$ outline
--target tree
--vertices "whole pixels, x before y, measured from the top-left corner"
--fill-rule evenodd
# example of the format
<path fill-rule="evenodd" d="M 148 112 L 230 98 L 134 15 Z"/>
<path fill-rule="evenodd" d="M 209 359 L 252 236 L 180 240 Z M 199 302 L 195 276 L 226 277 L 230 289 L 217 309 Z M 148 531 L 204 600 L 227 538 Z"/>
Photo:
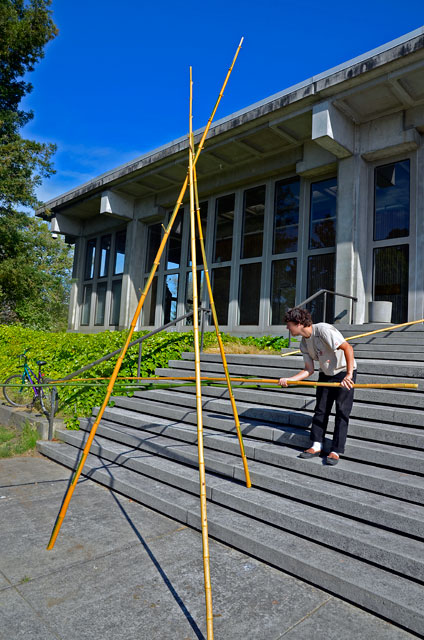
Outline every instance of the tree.
<path fill-rule="evenodd" d="M 32 111 L 25 111 L 20 108 L 21 99 L 32 91 L 32 85 L 23 77 L 29 72 L 33 71 L 36 64 L 43 57 L 45 45 L 59 33 L 51 17 L 51 0 L 0 0 L 0 322 L 21 322 L 28 326 L 40 328 L 64 328 L 71 262 L 70 251 L 61 239 L 53 240 L 46 224 L 19 209 L 40 206 L 35 190 L 43 180 L 53 174 L 52 156 L 56 149 L 55 145 L 36 142 L 22 137 L 20 131 L 33 117 Z"/>
<path fill-rule="evenodd" d="M 18 131 L 33 118 L 33 111 L 25 112 L 19 108 L 22 98 L 32 91 L 32 85 L 23 79 L 25 74 L 34 70 L 34 66 L 44 55 L 43 49 L 47 43 L 57 35 L 57 29 L 52 20 L 50 10 L 51 0 L 31 0 L 26 3 L 22 0 L 0 0 L 0 207 L 7 208 L 19 205 L 36 207 L 38 203 L 34 189 L 41 184 L 42 178 L 50 176 L 54 171 L 51 161 L 51 157 L 56 149 L 55 145 L 36 142 L 22 138 Z"/>

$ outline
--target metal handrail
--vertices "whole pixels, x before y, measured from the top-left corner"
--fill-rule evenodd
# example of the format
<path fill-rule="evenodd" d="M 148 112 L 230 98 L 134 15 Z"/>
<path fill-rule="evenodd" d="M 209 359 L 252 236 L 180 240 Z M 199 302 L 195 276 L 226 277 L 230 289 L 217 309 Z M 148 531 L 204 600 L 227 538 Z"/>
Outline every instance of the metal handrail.
<path fill-rule="evenodd" d="M 141 347 L 141 343 L 148 338 L 168 328 L 189 317 L 193 316 L 193 311 L 178 317 L 174 320 L 159 327 L 130 343 L 127 348 L 137 345 L 138 343 Z M 69 380 L 99 364 L 106 361 L 119 354 L 122 349 L 120 348 L 90 363 L 66 376 L 57 379 L 63 381 Z M 138 372 L 138 376 L 140 375 L 141 357 L 141 349 L 139 349 Z M 199 310 L 202 314 L 209 313 L 209 309 L 202 307 Z"/>
<path fill-rule="evenodd" d="M 299 308 L 305 305 L 315 299 L 321 295 L 325 296 L 324 297 L 323 321 L 325 322 L 326 318 L 326 311 L 327 295 L 330 294 L 330 295 L 342 297 L 350 299 L 353 301 L 351 309 L 351 324 L 353 324 L 354 309 L 354 305 L 359 299 L 356 297 L 326 289 L 320 289 L 314 294 L 293 307 L 294 308 Z M 289 332 L 289 347 L 291 342 L 291 335 Z"/>

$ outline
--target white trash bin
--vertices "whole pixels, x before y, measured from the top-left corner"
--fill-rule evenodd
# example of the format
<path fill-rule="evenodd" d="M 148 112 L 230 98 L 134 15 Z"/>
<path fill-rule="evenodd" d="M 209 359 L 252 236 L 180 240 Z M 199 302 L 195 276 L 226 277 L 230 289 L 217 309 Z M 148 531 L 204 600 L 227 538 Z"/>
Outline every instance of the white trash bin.
<path fill-rule="evenodd" d="M 368 307 L 369 323 L 391 323 L 392 311 L 392 302 L 388 301 L 373 301 L 368 303 Z"/>

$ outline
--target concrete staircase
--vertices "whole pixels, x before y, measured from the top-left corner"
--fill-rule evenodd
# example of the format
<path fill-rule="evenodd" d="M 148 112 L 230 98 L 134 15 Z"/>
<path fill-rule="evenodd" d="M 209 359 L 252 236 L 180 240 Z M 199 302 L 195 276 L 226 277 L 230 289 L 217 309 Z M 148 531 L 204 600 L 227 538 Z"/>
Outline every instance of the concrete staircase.
<path fill-rule="evenodd" d="M 207 477 L 209 535 L 385 618 L 419 635 L 424 633 L 424 325 L 417 326 L 360 339 L 354 345 L 358 368 L 358 382 L 417 382 L 417 391 L 356 390 L 346 452 L 337 467 L 324 466 L 323 459 L 301 460 L 297 454 L 309 444 L 308 430 L 314 406 L 313 387 L 265 388 L 246 384 L 234 390 L 253 487 L 246 489 L 231 408 L 225 388 L 203 386 L 205 458 Z M 84 470 L 85 475 L 190 526 L 200 529 L 195 388 L 176 385 L 172 388 L 136 392 L 132 398 L 116 397 L 114 406 L 106 410 Z M 276 378 L 292 374 L 303 365 L 300 357 L 228 355 L 230 371 L 232 375 Z M 69 467 L 74 467 L 94 418 L 81 420 L 81 431 L 56 431 L 62 443 L 40 442 L 40 452 Z M 193 354 L 188 352 L 181 361 L 171 361 L 166 369 L 157 370 L 158 375 L 191 375 L 194 369 Z M 202 372 L 207 375 L 223 374 L 219 356 L 202 354 Z M 341 329 L 346 336 L 373 329 L 363 325 Z"/>

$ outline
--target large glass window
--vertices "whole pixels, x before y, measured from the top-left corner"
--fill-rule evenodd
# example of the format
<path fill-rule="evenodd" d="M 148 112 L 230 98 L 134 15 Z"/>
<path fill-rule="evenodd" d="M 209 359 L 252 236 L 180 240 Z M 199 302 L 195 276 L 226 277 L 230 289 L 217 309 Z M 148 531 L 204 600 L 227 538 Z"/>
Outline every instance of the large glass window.
<path fill-rule="evenodd" d="M 244 198 L 243 224 L 241 248 L 241 258 L 250 258 L 262 256 L 264 219 L 265 201 L 265 195 L 266 191 L 265 186 L 260 186 L 245 191 Z"/>
<path fill-rule="evenodd" d="M 374 240 L 383 240 L 409 236 L 410 196 L 410 160 L 404 160 L 375 168 L 375 207 L 374 230 Z"/>
<path fill-rule="evenodd" d="M 84 274 L 84 280 L 92 279 L 94 276 L 95 263 L 96 251 L 96 246 L 97 238 L 92 239 L 88 240 L 86 248 L 86 256 Z"/>
<path fill-rule="evenodd" d="M 97 284 L 96 297 L 96 301 L 95 324 L 98 325 L 104 325 L 105 319 L 105 309 L 106 301 L 107 283 L 103 282 Z"/>
<path fill-rule="evenodd" d="M 336 222 L 337 200 L 337 180 L 335 178 L 313 183 L 311 187 L 310 224 L 309 249 L 315 249 L 335 246 L 336 238 Z"/>
<path fill-rule="evenodd" d="M 122 274 L 124 271 L 125 254 L 126 234 L 126 230 L 116 233 L 115 244 L 114 272 L 113 270 L 114 275 Z"/>
<path fill-rule="evenodd" d="M 156 274 L 152 282 L 144 302 L 143 309 L 143 321 L 144 325 L 154 326 L 155 322 L 155 316 L 157 297 L 157 289 L 158 277 Z M 144 284 L 146 285 L 147 277 Z"/>
<path fill-rule="evenodd" d="M 296 284 L 297 260 L 294 258 L 281 260 L 274 260 L 272 264 L 271 287 L 271 323 L 274 325 L 282 324 L 284 314 L 288 308 L 292 308 L 295 304 Z"/>
<path fill-rule="evenodd" d="M 219 325 L 228 325 L 228 317 L 229 297 L 230 285 L 231 267 L 227 267 L 224 267 L 213 269 L 212 274 L 212 289 Z"/>
<path fill-rule="evenodd" d="M 167 242 L 168 248 L 166 269 L 176 269 L 180 267 L 181 259 L 181 253 L 183 229 L 184 210 L 181 208 L 175 220 Z"/>
<path fill-rule="evenodd" d="M 177 318 L 177 310 L 178 290 L 179 274 L 169 274 L 165 276 L 164 287 L 164 322 L 165 324 L 174 320 Z"/>
<path fill-rule="evenodd" d="M 328 253 L 326 254 L 320 254 L 309 256 L 308 261 L 308 288 L 307 297 L 311 296 L 320 289 L 327 289 L 334 292 L 335 282 L 335 253 Z M 334 318 L 334 295 L 327 295 L 326 311 L 324 315 L 324 294 L 307 304 L 307 309 L 311 312 L 314 323 L 324 321 L 329 322 L 333 322 Z"/>
<path fill-rule="evenodd" d="M 110 257 L 111 245 L 111 235 L 108 235 L 101 237 L 100 246 L 100 251 L 99 270 L 98 277 L 102 278 L 108 276 L 109 268 Z"/>
<path fill-rule="evenodd" d="M 233 223 L 234 219 L 235 193 L 217 199 L 216 204 L 215 240 L 214 255 L 213 262 L 221 262 L 230 261 L 232 256 Z"/>
<path fill-rule="evenodd" d="M 207 201 L 200 203 L 200 215 L 202 227 L 202 234 L 205 245 L 206 243 L 208 206 Z M 196 229 L 196 265 L 203 265 L 203 259 L 200 242 L 197 221 L 197 213 L 195 217 Z M 191 241 L 189 236 L 188 266 L 191 266 Z"/>
<path fill-rule="evenodd" d="M 148 274 L 153 266 L 153 262 L 155 258 L 161 242 L 162 234 L 162 225 L 159 223 L 148 226 L 148 231 L 147 248 L 145 269 Z"/>
<path fill-rule="evenodd" d="M 239 305 L 240 311 L 240 316 L 239 325 L 255 325 L 259 323 L 259 315 L 261 280 L 261 269 L 262 265 L 259 261 L 255 263 L 245 264 L 240 267 Z"/>
<path fill-rule="evenodd" d="M 273 241 L 273 254 L 283 253 L 296 252 L 298 247 L 299 207 L 300 181 L 296 179 L 277 182 L 275 186 L 274 232 Z"/>
<path fill-rule="evenodd" d="M 384 300 L 392 302 L 392 322 L 397 323 L 407 322 L 408 304 L 408 284 L 409 262 L 409 247 L 406 243 L 402 245 L 382 247 L 374 249 L 374 301 Z"/>
<path fill-rule="evenodd" d="M 121 295 L 122 287 L 122 280 L 116 280 L 112 282 L 110 314 L 109 325 L 119 326 L 120 314 Z"/>
<path fill-rule="evenodd" d="M 83 296 L 81 312 L 81 325 L 89 325 L 90 321 L 91 302 L 92 292 L 92 285 L 90 284 L 84 286 L 83 292 Z"/>

